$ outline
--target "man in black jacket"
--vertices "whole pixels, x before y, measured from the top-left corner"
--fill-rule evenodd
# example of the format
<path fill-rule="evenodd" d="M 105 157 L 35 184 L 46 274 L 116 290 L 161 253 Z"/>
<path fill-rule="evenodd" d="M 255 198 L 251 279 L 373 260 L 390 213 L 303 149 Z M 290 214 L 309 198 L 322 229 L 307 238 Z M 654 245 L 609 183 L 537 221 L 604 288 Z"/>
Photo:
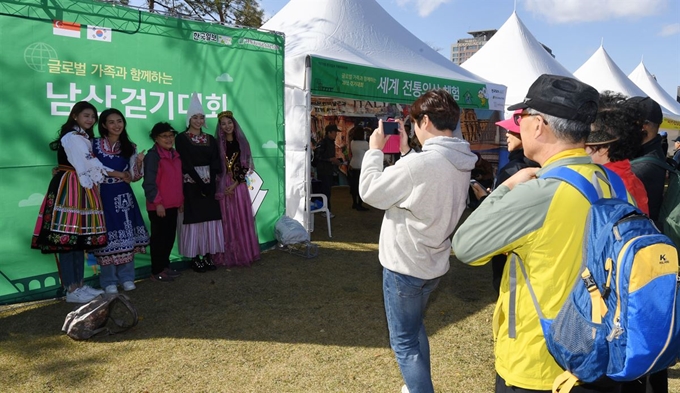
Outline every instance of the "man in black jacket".
<path fill-rule="evenodd" d="M 637 157 L 653 157 L 665 163 L 666 154 L 662 148 L 662 138 L 658 134 L 660 125 L 663 120 L 663 116 L 659 104 L 649 97 L 642 97 L 639 96 L 630 98 L 626 101 L 626 105 L 630 105 L 638 109 L 642 117 L 640 120 L 642 125 L 640 130 L 643 134 L 643 141 Z M 657 221 L 663 198 L 666 175 L 665 169 L 650 162 L 635 159 L 631 161 L 631 168 L 634 173 L 643 183 L 647 192 L 650 215 L 651 220 Z"/>
<path fill-rule="evenodd" d="M 335 140 L 337 135 L 338 129 L 337 125 L 333 124 L 325 126 L 325 137 L 319 142 L 320 146 L 316 149 L 315 154 L 319 155 L 316 170 L 317 168 L 317 177 L 321 184 L 321 193 L 327 196 L 328 204 L 328 208 L 332 213 L 331 206 L 331 190 L 333 183 L 334 167 L 342 164 L 341 160 L 335 156 Z M 331 212 L 331 218 L 335 217 Z"/>

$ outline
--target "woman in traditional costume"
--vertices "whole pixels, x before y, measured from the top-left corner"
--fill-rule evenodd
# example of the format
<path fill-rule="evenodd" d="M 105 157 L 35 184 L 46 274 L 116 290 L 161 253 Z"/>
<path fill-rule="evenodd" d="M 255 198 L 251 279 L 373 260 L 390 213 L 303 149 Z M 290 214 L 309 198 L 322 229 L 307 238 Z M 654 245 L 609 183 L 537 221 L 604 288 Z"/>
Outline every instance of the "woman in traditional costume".
<path fill-rule="evenodd" d="M 191 259 L 191 268 L 198 273 L 216 269 L 210 254 L 220 253 L 224 251 L 224 239 L 219 202 L 215 198 L 216 182 L 216 176 L 222 172 L 218 143 L 213 136 L 203 132 L 202 128 L 205 124 L 205 115 L 198 96 L 194 92 L 187 114 L 187 130 L 178 135 L 175 142 L 175 147 L 182 161 L 184 204 L 184 212 L 179 214 L 180 224 L 178 228 L 179 236 L 179 250 L 180 254 Z"/>
<path fill-rule="evenodd" d="M 230 110 L 218 114 L 218 123 L 215 135 L 219 145 L 222 173 L 217 176 L 217 186 L 216 197 L 220 203 L 224 236 L 224 253 L 214 255 L 215 264 L 229 267 L 238 266 L 249 266 L 255 261 L 260 259 L 259 241 L 256 233 L 251 201 L 247 183 L 247 176 L 254 170 L 254 166 L 250 146 L 240 126 Z"/>
<path fill-rule="evenodd" d="M 89 102 L 81 101 L 74 105 L 66 122 L 62 125 L 58 138 L 49 144 L 52 151 L 56 151 L 59 166 L 55 169 L 40 211 L 32 240 L 31 248 L 39 249 L 44 253 L 57 253 L 61 283 L 66 291 L 66 301 L 72 303 L 87 303 L 103 292 L 84 284 L 84 251 L 102 247 L 107 244 L 107 233 L 98 186 L 108 176 L 129 180 L 129 174 L 107 168 L 93 155 L 91 141 L 94 137 L 92 129 L 97 120 L 97 109 Z"/>
<path fill-rule="evenodd" d="M 149 238 L 138 204 L 129 182 L 117 177 L 107 176 L 100 186 L 100 191 L 108 235 L 108 243 L 106 247 L 94 250 L 97 262 L 101 266 L 100 285 L 108 293 L 117 293 L 119 283 L 126 292 L 136 288 L 134 281 L 135 276 L 134 257 L 135 253 L 145 253 Z M 106 166 L 117 171 L 130 173 L 131 181 L 138 181 L 142 176 L 144 152 L 138 153 L 135 145 L 130 139 L 126 130 L 126 120 L 119 110 L 111 108 L 101 112 L 98 126 L 101 137 L 94 140 L 93 149 L 95 156 Z"/>

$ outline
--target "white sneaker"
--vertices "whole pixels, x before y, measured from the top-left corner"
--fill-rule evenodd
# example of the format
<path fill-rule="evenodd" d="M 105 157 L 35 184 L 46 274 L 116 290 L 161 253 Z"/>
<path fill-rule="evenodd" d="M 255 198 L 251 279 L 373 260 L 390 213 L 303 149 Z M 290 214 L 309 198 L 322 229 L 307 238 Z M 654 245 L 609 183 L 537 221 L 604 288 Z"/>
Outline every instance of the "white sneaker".
<path fill-rule="evenodd" d="M 125 291 L 131 291 L 137 288 L 133 281 L 127 281 L 123 283 L 122 286 Z"/>
<path fill-rule="evenodd" d="M 406 385 L 403 385 L 401 389 L 401 393 L 409 393 L 409 391 Z"/>
<path fill-rule="evenodd" d="M 117 286 L 115 285 L 108 285 L 107 287 L 106 285 L 105 292 L 107 294 L 117 294 L 118 292 Z"/>
<path fill-rule="evenodd" d="M 82 288 L 78 288 L 71 292 L 67 292 L 66 297 L 66 303 L 87 303 L 94 299 L 97 296 L 91 294 L 87 292 Z"/>
<path fill-rule="evenodd" d="M 91 287 L 87 285 L 83 285 L 81 288 L 81 290 L 85 291 L 87 293 L 92 295 L 96 297 L 97 296 L 102 294 L 106 292 L 105 291 L 100 289 L 96 289 Z"/>

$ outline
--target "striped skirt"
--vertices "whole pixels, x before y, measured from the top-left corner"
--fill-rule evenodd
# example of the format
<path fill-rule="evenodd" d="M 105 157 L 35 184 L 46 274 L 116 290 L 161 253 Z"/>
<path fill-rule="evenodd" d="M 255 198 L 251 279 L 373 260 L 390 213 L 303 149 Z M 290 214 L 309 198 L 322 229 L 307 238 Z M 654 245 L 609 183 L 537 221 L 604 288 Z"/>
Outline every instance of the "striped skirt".
<path fill-rule="evenodd" d="M 183 224 L 184 218 L 182 213 L 178 213 L 177 233 L 178 235 L 178 251 L 182 256 L 190 258 L 207 254 L 214 254 L 223 252 L 225 244 L 221 220 L 216 220 L 190 224 Z"/>
<path fill-rule="evenodd" d="M 71 167 L 60 166 L 58 171 L 51 181 L 40 209 L 33 236 L 31 247 L 40 250 L 44 253 L 54 253 L 99 248 L 107 244 L 107 233 L 99 191 L 97 186 L 87 189 L 80 185 L 76 172 Z"/>

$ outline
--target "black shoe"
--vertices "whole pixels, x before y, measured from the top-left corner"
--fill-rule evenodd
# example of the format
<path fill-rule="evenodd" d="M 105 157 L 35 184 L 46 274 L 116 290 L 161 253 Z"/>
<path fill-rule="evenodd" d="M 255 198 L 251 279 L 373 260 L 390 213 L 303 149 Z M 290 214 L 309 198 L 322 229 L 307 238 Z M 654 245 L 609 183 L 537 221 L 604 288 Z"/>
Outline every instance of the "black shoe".
<path fill-rule="evenodd" d="M 198 273 L 202 273 L 206 272 L 206 268 L 202 261 L 201 260 L 199 256 L 193 258 L 190 264 L 191 268 L 196 272 Z"/>
<path fill-rule="evenodd" d="M 369 209 L 361 205 L 358 205 L 356 208 L 356 210 L 361 211 L 368 211 Z"/>
<path fill-rule="evenodd" d="M 203 258 L 202 260 L 205 268 L 207 270 L 213 271 L 217 269 L 212 260 L 210 255 L 208 254 L 206 254 Z"/>

